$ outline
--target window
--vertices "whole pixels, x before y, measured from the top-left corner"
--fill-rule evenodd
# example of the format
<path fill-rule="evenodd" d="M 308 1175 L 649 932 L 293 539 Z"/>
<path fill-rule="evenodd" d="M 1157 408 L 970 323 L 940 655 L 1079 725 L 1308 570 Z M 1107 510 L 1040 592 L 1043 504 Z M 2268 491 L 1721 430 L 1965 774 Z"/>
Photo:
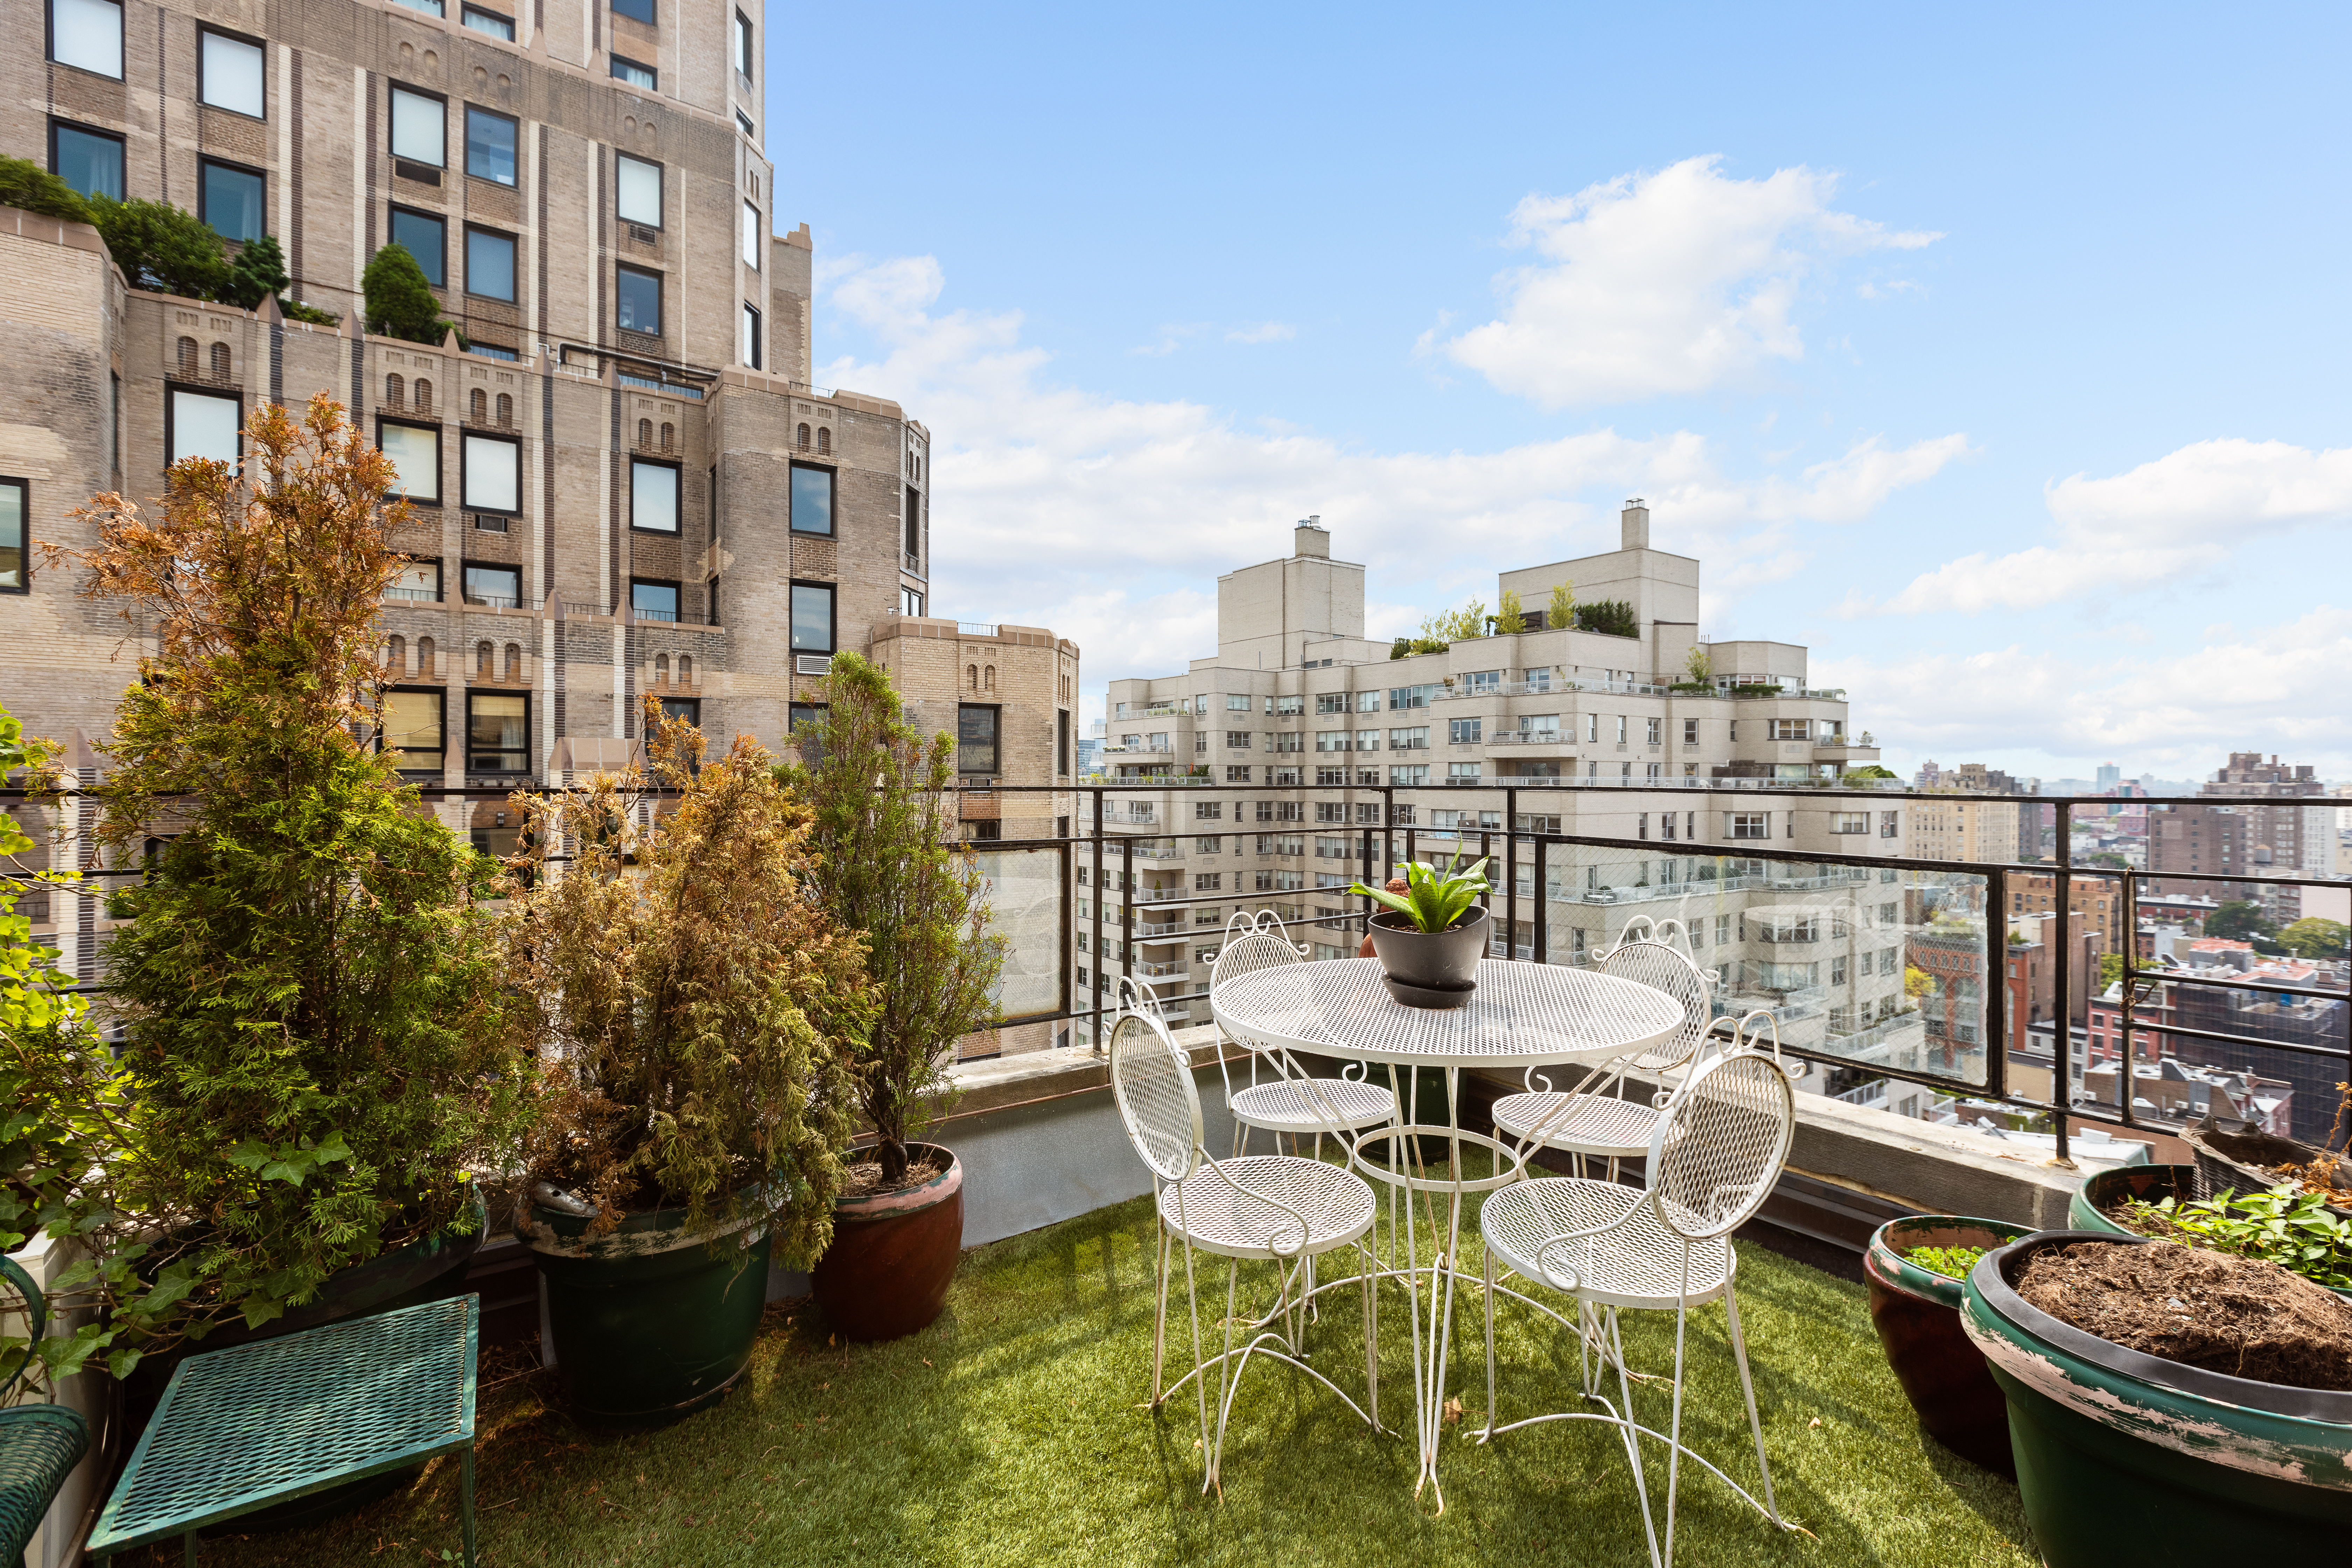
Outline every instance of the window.
<path fill-rule="evenodd" d="M 463 598 L 466 603 L 488 607 L 519 608 L 520 586 L 519 567 L 467 563 L 463 568 Z"/>
<path fill-rule="evenodd" d="M 1587 714 L 1586 741 L 1591 743 L 1598 743 L 1600 737 L 1600 716 L 1596 713 Z"/>
<path fill-rule="evenodd" d="M 49 14 L 49 57 L 58 62 L 118 79 L 123 79 L 123 9 L 117 0 L 51 0 Z"/>
<path fill-rule="evenodd" d="M 616 156 L 616 214 L 622 221 L 656 228 L 663 227 L 664 200 L 664 166 L 623 153 Z"/>
<path fill-rule="evenodd" d="M 173 387 L 169 390 L 167 406 L 167 462 L 174 462 L 192 457 L 218 459 L 235 466 L 241 458 L 241 400 L 236 396 Z"/>
<path fill-rule="evenodd" d="M 0 592 L 23 593 L 29 592 L 28 553 L 26 541 L 26 517 L 28 506 L 28 481 L 19 479 L 0 479 Z"/>
<path fill-rule="evenodd" d="M 1425 784 L 1429 771 L 1427 765 L 1391 765 L 1389 771 L 1391 785 L 1402 786 L 1414 786 Z"/>
<path fill-rule="evenodd" d="M 1251 768 L 1246 765 L 1228 765 L 1225 770 L 1225 779 L 1228 784 L 1248 784 L 1251 781 Z"/>
<path fill-rule="evenodd" d="M 919 617 L 924 615 L 924 596 L 920 591 L 902 586 L 900 590 L 900 611 L 902 615 Z"/>
<path fill-rule="evenodd" d="M 468 692 L 467 697 L 467 771 L 472 772 L 525 773 L 529 771 L 529 694 L 520 693 Z"/>
<path fill-rule="evenodd" d="M 1388 705 L 1391 710 L 1402 710 L 1427 707 L 1437 687 L 1433 683 L 1390 689 L 1388 695 Z"/>
<path fill-rule="evenodd" d="M 790 531 L 827 536 L 834 532 L 835 470 L 796 463 L 791 465 Z"/>
<path fill-rule="evenodd" d="M 389 226 L 391 241 L 404 247 L 415 258 L 427 282 L 436 288 L 446 286 L 446 224 L 440 216 L 396 206 L 390 208 Z"/>
<path fill-rule="evenodd" d="M 259 171 L 207 158 L 200 160 L 199 204 L 201 219 L 226 239 L 239 242 L 260 238 L 265 233 L 265 179 Z"/>
<path fill-rule="evenodd" d="M 462 438 L 463 507 L 467 509 L 518 515 L 520 487 L 520 444 L 515 439 L 467 432 Z"/>
<path fill-rule="evenodd" d="M 650 92 L 657 90 L 657 72 L 652 68 L 616 55 L 610 58 L 610 73 L 613 78 L 632 86 Z"/>
<path fill-rule="evenodd" d="M 120 136 L 60 122 L 51 123 L 50 170 L 80 195 L 119 201 L 124 198 L 125 143 Z"/>
<path fill-rule="evenodd" d="M 740 355 L 746 368 L 759 369 L 761 363 L 761 323 L 759 310 L 746 302 L 741 308 Z"/>
<path fill-rule="evenodd" d="M 791 641 L 794 652 L 830 654 L 835 650 L 835 586 L 829 584 L 794 583 L 791 590 Z"/>
<path fill-rule="evenodd" d="M 921 494 L 910 485 L 904 489 L 904 552 L 908 557 L 919 560 L 921 554 Z"/>
<path fill-rule="evenodd" d="M 617 267 L 618 325 L 621 329 L 653 335 L 661 333 L 663 279 L 659 274 L 624 265 Z"/>
<path fill-rule="evenodd" d="M 518 122 L 512 118 L 467 104 L 466 110 L 466 171 L 468 175 L 511 187 L 517 184 Z"/>
<path fill-rule="evenodd" d="M 266 93 L 263 48 L 259 43 L 207 29 L 199 29 L 199 99 L 204 104 L 257 119 L 265 118 Z"/>
<path fill-rule="evenodd" d="M 678 618 L 679 588 L 677 583 L 637 579 L 631 579 L 631 608 L 634 616 L 638 619 L 676 623 Z"/>
<path fill-rule="evenodd" d="M 635 530 L 675 535 L 679 532 L 679 469 L 676 465 L 632 458 L 631 463 L 631 527 Z"/>
<path fill-rule="evenodd" d="M 1225 744 L 1228 749 L 1250 750 L 1253 745 L 1253 734 L 1249 731 L 1225 731 Z"/>
<path fill-rule="evenodd" d="M 1518 732 L 1524 742 L 1548 743 L 1558 742 L 1559 736 L 1559 715 L 1520 715 Z"/>
<path fill-rule="evenodd" d="M 1483 739 L 1483 718 L 1449 720 L 1449 740 L 1452 744 L 1479 743 Z"/>
<path fill-rule="evenodd" d="M 1289 695 L 1270 699 L 1269 711 L 1279 716 L 1293 716 L 1304 714 L 1304 695 Z"/>
<path fill-rule="evenodd" d="M 1070 757 L 1071 714 L 1066 710 L 1056 710 L 1055 775 L 1060 776 L 1071 773 Z"/>
<path fill-rule="evenodd" d="M 516 240 L 510 236 L 468 226 L 466 235 L 466 291 L 473 295 L 511 302 L 516 299 L 515 278 Z"/>
<path fill-rule="evenodd" d="M 733 59 L 736 71 L 748 81 L 754 79 L 754 26 L 744 14 L 739 11 L 734 15 Z"/>
<path fill-rule="evenodd" d="M 744 137 L 756 142 L 758 139 L 756 130 L 751 121 L 739 110 L 735 116 L 739 130 Z"/>
<path fill-rule="evenodd" d="M 441 442 L 439 427 L 378 418 L 378 446 L 394 464 L 396 479 L 394 493 L 413 501 L 437 504 L 442 499 L 440 468 Z"/>
<path fill-rule="evenodd" d="M 691 727 L 698 729 L 700 725 L 700 699 L 666 698 L 660 700 L 660 714 L 663 719 L 680 721 Z"/>
<path fill-rule="evenodd" d="M 1654 747 L 1662 743 L 1663 719 L 1654 717 L 1646 720 L 1646 743 Z"/>
<path fill-rule="evenodd" d="M 1898 827 L 1899 815 L 1897 811 L 1890 810 L 1880 813 L 1880 836 L 1885 838 L 1894 838 L 1899 837 Z"/>
<path fill-rule="evenodd" d="M 1734 839 L 1760 839 L 1768 837 L 1768 813 L 1726 813 L 1725 825 L 1725 837 Z"/>
<path fill-rule="evenodd" d="M 1450 783 L 1473 784 L 1478 783 L 1481 775 L 1481 764 L 1474 761 L 1452 763 L 1448 764 L 1448 775 Z"/>
<path fill-rule="evenodd" d="M 415 559 L 404 563 L 396 578 L 386 589 L 385 598 L 412 602 L 437 603 L 441 601 L 441 565 L 438 560 Z"/>
<path fill-rule="evenodd" d="M 1628 718 L 1624 715 L 1616 715 L 1615 720 L 1615 742 L 1622 746 L 1628 742 Z"/>
<path fill-rule="evenodd" d="M 439 689 L 392 689 L 383 695 L 382 747 L 394 755 L 395 769 L 405 772 L 441 772 L 444 766 L 445 739 L 445 694 Z"/>
<path fill-rule="evenodd" d="M 446 166 L 446 107 L 443 100 L 395 87 L 391 89 L 391 153 L 396 158 L 437 169 Z"/>
<path fill-rule="evenodd" d="M 1376 730 L 1362 730 L 1354 731 L 1354 749 L 1359 752 L 1377 752 L 1380 748 L 1380 731 Z"/>
<path fill-rule="evenodd" d="M 1799 741 L 1810 738 L 1811 721 L 1800 719 L 1777 719 L 1769 721 L 1770 727 L 1769 738 L 1775 741 Z"/>
<path fill-rule="evenodd" d="M 958 710 L 958 745 L 957 770 L 959 774 L 990 776 L 999 773 L 998 731 L 1000 710 L 994 705 L 960 704 Z"/>
<path fill-rule="evenodd" d="M 463 7 L 461 14 L 462 25 L 467 28 L 509 42 L 515 41 L 515 25 L 511 17 L 504 16 L 469 5 Z"/>
<path fill-rule="evenodd" d="M 1388 732 L 1388 745 L 1391 750 L 1428 750 L 1428 726 L 1409 728 L 1391 728 Z"/>
<path fill-rule="evenodd" d="M 1842 812 L 1835 815 L 1832 830 L 1834 834 L 1869 834 L 1870 823 L 1867 812 L 1847 813 Z"/>
<path fill-rule="evenodd" d="M 614 15 L 625 17 L 653 26 L 656 22 L 656 0 L 613 0 L 612 8 Z"/>
<path fill-rule="evenodd" d="M 741 259 L 745 265 L 757 270 L 761 266 L 761 237 L 763 232 L 760 209 L 747 201 L 742 208 Z"/>
<path fill-rule="evenodd" d="M 1266 738 L 1268 750 L 1275 752 L 1292 753 L 1304 752 L 1304 735 L 1296 731 L 1270 733 Z"/>
<path fill-rule="evenodd" d="M 1685 719 L 1683 726 L 1683 743 L 1686 745 L 1696 745 L 1698 742 L 1698 721 L 1695 719 Z"/>
<path fill-rule="evenodd" d="M 1499 694 L 1503 681 L 1503 670 L 1494 670 L 1469 672 L 1464 679 L 1464 689 L 1469 695 Z"/>

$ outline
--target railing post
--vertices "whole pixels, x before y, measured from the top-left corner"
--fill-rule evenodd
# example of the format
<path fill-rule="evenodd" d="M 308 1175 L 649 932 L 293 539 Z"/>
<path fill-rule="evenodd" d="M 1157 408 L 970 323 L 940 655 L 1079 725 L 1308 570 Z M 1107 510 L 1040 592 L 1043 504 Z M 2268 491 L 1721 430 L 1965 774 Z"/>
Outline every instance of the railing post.
<path fill-rule="evenodd" d="M 2121 1119 L 2126 1126 L 2137 1126 L 2133 1107 L 2135 1079 L 2134 1038 L 2134 1005 L 2136 986 L 2133 972 L 2137 963 L 2137 873 L 2126 868 L 2121 878 L 2123 889 L 2121 922 L 2125 945 L 2120 984 L 2120 1033 L 2121 1058 L 2118 1069 L 2118 1102 Z"/>
<path fill-rule="evenodd" d="M 1132 835 L 1123 835 L 1121 855 L 1122 899 L 1122 917 L 1120 924 L 1121 951 L 1120 959 L 1122 973 L 1130 976 L 1135 973 L 1133 953 L 1135 892 L 1133 861 L 1134 838 Z"/>
<path fill-rule="evenodd" d="M 1094 1053 L 1104 1054 L 1102 1001 L 1108 988 L 1102 943 L 1103 931 L 1104 857 L 1103 853 L 1104 785 L 1088 786 L 1092 796 L 1092 905 L 1094 963 L 1092 969 L 1094 983 L 1089 1002 Z"/>
<path fill-rule="evenodd" d="M 2072 1048 L 2071 1014 L 2072 952 L 2071 870 L 2071 801 L 2062 798 L 2056 807 L 2057 858 L 2054 875 L 2056 920 L 2059 934 L 2054 958 L 2053 1082 L 2051 1099 L 2055 1109 L 2055 1161 L 2062 1165 L 2072 1164 L 2067 1116 L 2073 1103 L 2071 1087 Z"/>
<path fill-rule="evenodd" d="M 1505 826 L 1507 873 L 1508 879 L 1506 900 L 1507 929 L 1505 952 L 1507 958 L 1516 958 L 1517 887 L 1516 850 L 1517 839 L 1517 786 L 1506 786 Z"/>
<path fill-rule="evenodd" d="M 2006 1078 L 2008 986 L 2006 868 L 1994 867 L 1990 879 L 1991 905 L 1986 923 L 1987 988 L 1985 994 L 1985 1012 L 1988 1040 L 1985 1090 L 1988 1098 L 1998 1101 L 2006 1096 Z"/>

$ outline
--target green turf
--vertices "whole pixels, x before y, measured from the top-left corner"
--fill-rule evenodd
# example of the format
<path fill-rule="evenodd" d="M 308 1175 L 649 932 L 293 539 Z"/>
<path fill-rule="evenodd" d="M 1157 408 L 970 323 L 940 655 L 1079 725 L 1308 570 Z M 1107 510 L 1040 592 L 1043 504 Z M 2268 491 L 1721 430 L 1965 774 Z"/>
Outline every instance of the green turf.
<path fill-rule="evenodd" d="M 1324 1391 L 1273 1363 L 1252 1366 L 1236 1406 L 1222 1500 L 1202 1497 L 1193 1405 L 1147 1411 L 1151 1302 L 1150 1207 L 1140 1201 L 976 1251 L 966 1258 L 946 1317 L 921 1335 L 881 1347 L 835 1346 L 815 1310 L 772 1314 L 745 1386 L 720 1406 L 659 1433 L 614 1436 L 577 1427 L 562 1415 L 549 1374 L 520 1375 L 485 1391 L 478 1492 L 484 1564 L 1093 1563 L 1625 1563 L 1647 1561 L 1623 1451 L 1598 1424 L 1556 1423 L 1476 1446 L 1449 1426 L 1441 1461 L 1447 1506 L 1442 1517 L 1413 1499 L 1411 1437 L 1372 1436 Z M 1685 1475 L 1677 1557 L 1684 1563 L 2033 1564 L 2015 1489 L 1927 1441 L 1881 1358 L 1860 1289 L 1753 1247 L 1740 1248 L 1741 1300 L 1781 1507 L 1811 1534 L 1780 1534 L 1703 1473 Z M 433 1563 L 458 1546 L 456 1466 L 443 1460 L 406 1492 L 317 1531 L 208 1542 L 207 1564 Z M 1754 1467 L 1719 1306 L 1694 1314 L 1687 1440 L 1753 1489 Z M 1575 1357 L 1541 1319 L 1507 1305 L 1500 1331 L 1505 1417 L 1572 1402 Z M 1360 1398 L 1361 1342 L 1354 1292 L 1341 1290 L 1313 1333 L 1316 1363 Z M 1401 1293 L 1382 1298 L 1383 1419 L 1409 1432 L 1412 1397 Z M 1671 1365 L 1672 1315 L 1628 1314 L 1627 1346 L 1636 1370 Z M 1460 1307 L 1465 1344 L 1455 1382 L 1474 1426 L 1485 1407 L 1475 1292 Z M 1664 1427 L 1666 1393 L 1636 1389 L 1643 1419 Z"/>

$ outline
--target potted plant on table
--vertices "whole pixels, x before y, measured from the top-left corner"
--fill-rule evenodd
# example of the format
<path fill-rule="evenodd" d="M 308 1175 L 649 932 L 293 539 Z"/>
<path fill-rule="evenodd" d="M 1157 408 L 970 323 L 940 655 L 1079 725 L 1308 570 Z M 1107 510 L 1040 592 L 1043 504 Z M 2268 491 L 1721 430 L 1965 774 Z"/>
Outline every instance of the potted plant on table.
<path fill-rule="evenodd" d="M 1429 863 L 1411 862 L 1397 867 L 1408 888 L 1402 894 L 1356 882 L 1349 890 L 1384 906 L 1369 922 L 1369 933 L 1391 994 L 1403 1005 L 1439 1009 L 1465 1006 L 1475 991 L 1476 968 L 1488 945 L 1488 914 L 1479 900 L 1488 892 L 1485 858 L 1464 868 L 1457 855 L 1443 870 Z"/>
<path fill-rule="evenodd" d="M 2229 1562 L 2253 1542 L 2281 1560 L 2317 1559 L 2339 1550 L 2352 1521 L 2352 1305 L 2269 1261 L 2103 1232 L 2044 1231 L 1991 1252 L 1971 1269 L 1966 1286 L 1963 1325 L 1986 1359 L 2008 1403 L 2020 1489 L 2037 1547 L 2050 1568 L 2100 1568 L 2121 1562 Z"/>
<path fill-rule="evenodd" d="M 826 1247 L 850 1130 L 854 1055 L 872 1010 L 858 937 L 831 921 L 808 895 L 810 813 L 775 779 L 772 756 L 744 735 L 722 759 L 703 763 L 700 733 L 647 702 L 648 772 L 600 775 L 575 796 L 517 796 L 533 847 L 516 866 L 504 935 L 520 1038 L 546 1064 L 526 1168 L 534 1184 L 517 1222 L 541 1275 L 560 1380 L 573 1408 L 590 1420 L 618 1426 L 659 1426 L 718 1401 L 743 1372 L 764 1304 L 771 1256 L 800 1268 Z"/>
<path fill-rule="evenodd" d="M 847 652 L 833 658 L 822 716 L 797 731 L 804 761 L 783 771 L 814 810 L 810 891 L 836 922 L 866 933 L 866 969 L 876 994 L 875 1014 L 858 1049 L 856 1092 L 873 1142 L 851 1169 L 851 1184 L 837 1201 L 832 1240 L 812 1274 L 814 1291 L 835 1328 L 852 1340 L 885 1340 L 917 1331 L 938 1317 L 961 1249 L 963 1172 L 952 1151 L 920 1139 L 940 1097 L 955 1041 L 997 1021 L 995 992 L 1004 958 L 1004 940 L 991 931 L 984 873 L 975 850 L 958 840 L 953 740 L 944 732 L 925 736 L 907 722 L 886 671 Z"/>

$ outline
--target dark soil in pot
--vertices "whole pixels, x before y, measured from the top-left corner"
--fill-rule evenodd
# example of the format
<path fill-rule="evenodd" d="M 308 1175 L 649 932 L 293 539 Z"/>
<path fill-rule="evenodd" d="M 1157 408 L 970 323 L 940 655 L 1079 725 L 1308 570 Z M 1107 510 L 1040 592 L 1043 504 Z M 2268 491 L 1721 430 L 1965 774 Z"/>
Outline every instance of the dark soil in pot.
<path fill-rule="evenodd" d="M 941 1313 L 961 1253 L 963 1218 L 962 1169 L 952 1152 L 938 1145 L 908 1143 L 909 1174 L 927 1168 L 934 1173 L 894 1189 L 846 1193 L 835 1202 L 834 1239 L 812 1272 L 813 1290 L 834 1329 L 849 1340 L 874 1342 L 900 1338 L 929 1326 Z"/>
<path fill-rule="evenodd" d="M 2083 1243 L 2034 1253 L 2015 1282 L 2018 1295 L 2044 1312 L 2098 1338 L 2153 1356 L 2235 1377 L 2294 1387 L 2352 1392 L 2352 1303 L 2272 1262 L 2177 1245 L 2144 1246 Z"/>
<path fill-rule="evenodd" d="M 1964 1216 L 1926 1215 L 1888 1222 L 1873 1235 L 1864 1263 L 1873 1323 L 1892 1370 L 1927 1432 L 1941 1445 L 1984 1468 L 2014 1479 L 2005 1399 L 1958 1321 L 1964 1281 L 1912 1261 L 1907 1255 L 1916 1248 L 1993 1248 L 2031 1232 L 2032 1227 Z"/>
<path fill-rule="evenodd" d="M 2097 1173 L 2085 1179 L 2070 1199 L 2069 1220 L 2074 1228 L 2130 1234 L 2116 1216 L 2126 1204 L 2135 1200 L 2156 1204 L 2169 1196 L 2183 1204 L 2206 1195 L 2193 1165 L 2133 1164 Z"/>

